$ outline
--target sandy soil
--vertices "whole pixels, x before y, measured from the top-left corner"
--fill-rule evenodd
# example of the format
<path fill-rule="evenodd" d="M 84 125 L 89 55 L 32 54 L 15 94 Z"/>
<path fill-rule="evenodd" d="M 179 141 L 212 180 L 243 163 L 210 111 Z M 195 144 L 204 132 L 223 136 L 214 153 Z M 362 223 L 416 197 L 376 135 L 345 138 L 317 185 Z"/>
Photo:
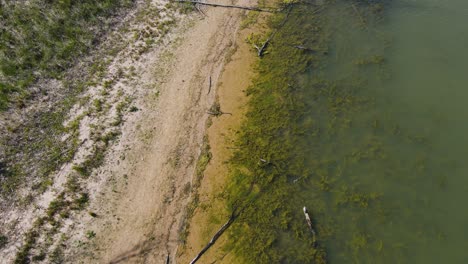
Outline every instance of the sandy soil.
<path fill-rule="evenodd" d="M 73 256 L 73 262 L 94 263 L 166 263 L 168 257 L 171 262 L 175 259 L 179 240 L 179 232 L 183 227 L 186 206 L 189 202 L 195 166 L 202 144 L 209 116 L 206 112 L 216 100 L 216 91 L 227 55 L 234 47 L 240 22 L 240 16 L 243 11 L 217 8 L 204 8 L 205 16 L 184 33 L 179 43 L 175 45 L 169 61 L 162 66 L 170 69 L 165 82 L 160 86 L 160 95 L 153 110 L 148 112 L 147 116 L 141 116 L 139 122 L 135 121 L 144 140 L 135 141 L 125 155 L 125 159 L 119 163 L 109 165 L 117 168 L 106 168 L 117 173 L 110 180 L 112 187 L 97 196 L 98 201 L 90 209 L 98 214 L 97 218 L 84 217 L 82 226 L 73 239 L 78 243 L 86 230 L 92 230 L 97 234 L 93 242 L 69 251 L 69 256 Z M 224 112 L 231 112 L 241 100 L 238 90 L 234 89 L 232 94 L 226 93 L 220 97 L 221 106 Z M 222 79 L 224 89 L 236 87 L 236 83 L 244 83 L 249 79 L 246 70 L 236 72 L 232 70 L 231 79 L 227 78 Z M 241 113 L 236 111 L 232 118 L 225 115 L 220 118 L 224 122 L 234 119 Z M 242 67 L 243 62 L 237 61 L 235 56 L 232 68 Z M 216 147 L 217 143 L 213 137 L 213 151 L 219 152 Z M 247 5 L 252 3 L 246 0 L 239 3 Z M 212 84 L 211 90 L 209 83 L 210 75 Z M 216 120 L 213 129 L 217 126 Z"/>

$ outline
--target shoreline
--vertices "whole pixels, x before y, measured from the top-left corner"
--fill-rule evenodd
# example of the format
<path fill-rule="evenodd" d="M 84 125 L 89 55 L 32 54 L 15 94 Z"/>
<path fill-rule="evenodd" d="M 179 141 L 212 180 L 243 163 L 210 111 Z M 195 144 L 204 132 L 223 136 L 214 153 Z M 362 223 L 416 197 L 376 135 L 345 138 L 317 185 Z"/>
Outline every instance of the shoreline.
<path fill-rule="evenodd" d="M 236 37 L 235 50 L 230 59 L 223 69 L 217 89 L 217 100 L 221 107 L 221 111 L 229 114 L 224 114 L 218 117 L 210 117 L 211 123 L 206 131 L 207 141 L 209 145 L 211 158 L 202 174 L 201 184 L 198 188 L 198 203 L 190 220 L 190 226 L 186 243 L 178 252 L 177 263 L 188 263 L 206 244 L 217 230 L 229 217 L 229 213 L 226 207 L 226 201 L 221 197 L 229 175 L 229 169 L 226 165 L 234 151 L 233 142 L 247 111 L 248 98 L 244 91 L 252 84 L 252 79 L 256 74 L 252 67 L 258 59 L 252 51 L 251 47 L 245 40 L 250 34 L 257 31 L 248 27 L 240 30 Z M 235 259 L 222 251 L 223 244 L 226 240 L 226 235 L 223 235 L 202 258 L 206 261 L 207 259 L 219 263 L 235 263 Z"/>

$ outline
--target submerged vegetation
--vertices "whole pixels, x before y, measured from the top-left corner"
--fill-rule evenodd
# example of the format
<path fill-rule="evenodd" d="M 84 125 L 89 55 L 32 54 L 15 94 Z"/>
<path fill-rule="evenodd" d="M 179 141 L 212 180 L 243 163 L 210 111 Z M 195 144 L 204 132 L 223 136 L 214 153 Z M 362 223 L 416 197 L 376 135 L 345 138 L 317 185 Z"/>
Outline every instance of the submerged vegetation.
<path fill-rule="evenodd" d="M 250 97 L 247 118 L 239 130 L 234 155 L 230 162 L 231 175 L 224 193 L 229 211 L 240 211 L 239 217 L 230 229 L 230 238 L 225 250 L 233 251 L 242 263 L 325 263 L 329 261 L 340 263 L 390 263 L 401 262 L 407 258 L 406 246 L 389 234 L 388 227 L 411 216 L 409 212 L 402 214 L 395 211 L 395 194 L 385 192 L 384 184 L 392 185 L 403 177 L 409 182 L 425 174 L 430 178 L 439 168 L 423 154 L 431 147 L 424 135 L 415 136 L 418 132 L 400 124 L 378 97 L 379 90 L 388 75 L 384 54 L 388 45 L 385 33 L 375 34 L 377 25 L 383 21 L 386 1 L 325 1 L 320 5 L 295 4 L 287 21 L 272 40 L 267 52 L 256 67 L 257 76 L 246 93 Z M 317 246 L 301 212 L 304 205 L 310 210 L 317 237 Z M 272 31 L 280 26 L 286 14 L 274 14 L 269 21 Z M 349 38 L 357 36 L 373 45 L 372 49 L 358 42 L 349 43 Z M 260 35 L 252 35 L 246 40 L 253 45 L 262 40 Z M 406 233 L 400 235 L 411 241 L 415 239 Z M 344 49 L 341 45 L 352 51 L 339 54 Z M 347 28 L 348 34 L 343 34 L 342 28 Z"/>
<path fill-rule="evenodd" d="M 297 80 L 298 76 L 311 68 L 317 67 L 323 53 L 317 54 L 294 48 L 290 45 L 304 45 L 305 40 L 300 31 L 310 29 L 312 17 L 304 15 L 292 15 L 287 22 L 274 38 L 268 54 L 258 63 L 256 70 L 258 75 L 253 84 L 246 92 L 250 98 L 247 119 L 240 130 L 236 146 L 240 150 L 236 152 L 230 163 L 232 174 L 226 192 L 227 200 L 231 210 L 239 209 L 241 214 L 231 228 L 230 246 L 245 263 L 280 263 L 286 260 L 290 263 L 326 263 L 326 253 L 319 240 L 319 245 L 315 248 L 315 242 L 302 214 L 302 204 L 295 203 L 291 195 L 297 187 L 291 184 L 293 179 L 309 174 L 304 163 L 304 153 L 299 147 L 299 138 L 304 132 L 298 125 L 306 112 L 305 104 L 301 100 L 304 92 Z M 314 43 L 310 42 L 311 49 L 326 50 L 327 39 L 324 35 L 314 38 Z M 282 24 L 285 14 L 271 16 L 270 25 L 273 30 Z M 291 14 L 311 12 L 304 6 L 295 6 Z M 252 37 L 247 41 L 255 42 Z M 299 23 L 304 27 L 295 27 Z"/>

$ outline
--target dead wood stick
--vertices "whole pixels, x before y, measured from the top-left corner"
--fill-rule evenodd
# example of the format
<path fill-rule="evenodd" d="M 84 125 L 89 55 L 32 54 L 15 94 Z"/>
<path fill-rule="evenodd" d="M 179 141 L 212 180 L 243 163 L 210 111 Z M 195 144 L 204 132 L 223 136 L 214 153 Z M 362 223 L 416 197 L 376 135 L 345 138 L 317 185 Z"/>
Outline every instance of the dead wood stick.
<path fill-rule="evenodd" d="M 218 230 L 209 242 L 196 256 L 190 263 L 191 264 L 193 264 L 197 262 L 201 257 L 219 238 L 231 225 L 234 221 L 236 219 L 237 215 L 233 212 L 230 217 L 228 221 Z"/>
<path fill-rule="evenodd" d="M 186 2 L 198 4 L 203 5 L 218 7 L 233 8 L 248 10 L 255 11 L 264 12 L 268 12 L 273 13 L 277 10 L 269 9 L 254 7 L 242 6 L 232 5 L 228 5 L 212 3 L 207 3 L 190 0 L 174 0 L 177 2 Z"/>
<path fill-rule="evenodd" d="M 209 78 L 209 87 L 207 95 L 208 94 L 209 94 L 211 90 L 212 84 L 212 79 L 210 75 Z"/>

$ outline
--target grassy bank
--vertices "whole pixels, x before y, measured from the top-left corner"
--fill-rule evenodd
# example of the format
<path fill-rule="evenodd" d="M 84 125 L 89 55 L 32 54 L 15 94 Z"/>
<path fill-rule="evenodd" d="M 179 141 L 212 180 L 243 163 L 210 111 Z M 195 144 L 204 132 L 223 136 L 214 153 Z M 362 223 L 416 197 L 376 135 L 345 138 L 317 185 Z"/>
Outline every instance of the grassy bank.
<path fill-rule="evenodd" d="M 14 101 L 20 106 L 29 95 L 27 87 L 40 78 L 46 78 L 51 77 L 60 79 L 63 72 L 74 63 L 77 56 L 83 56 L 85 52 L 96 45 L 103 29 L 110 26 L 107 19 L 116 13 L 120 8 L 132 6 L 133 0 L 79 1 L 48 1 L 37 0 L 33 1 L 0 1 L 0 65 L 0 110 L 7 108 L 11 98 L 11 93 L 15 92 L 19 94 Z"/>

